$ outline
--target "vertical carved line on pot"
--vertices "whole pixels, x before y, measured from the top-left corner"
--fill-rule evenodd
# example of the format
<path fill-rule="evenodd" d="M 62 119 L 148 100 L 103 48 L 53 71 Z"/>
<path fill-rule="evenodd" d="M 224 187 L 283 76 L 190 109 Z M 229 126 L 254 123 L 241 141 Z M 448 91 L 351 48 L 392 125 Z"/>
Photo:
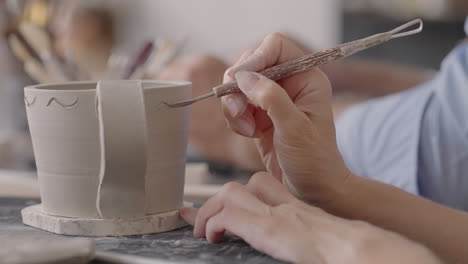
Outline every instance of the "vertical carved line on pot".
<path fill-rule="evenodd" d="M 48 102 L 46 106 L 48 107 L 50 106 L 52 102 L 54 102 L 64 108 L 68 109 L 72 109 L 78 106 L 79 100 L 78 96 L 72 103 L 68 104 L 63 103 L 56 98 L 55 97 L 51 97 Z"/>
<path fill-rule="evenodd" d="M 95 113 L 97 118 L 99 119 L 99 99 L 97 95 L 95 98 Z"/>
<path fill-rule="evenodd" d="M 30 102 L 26 96 L 24 96 L 24 100 L 27 107 L 31 107 L 36 101 L 36 98 L 38 97 L 34 97 L 32 101 Z"/>

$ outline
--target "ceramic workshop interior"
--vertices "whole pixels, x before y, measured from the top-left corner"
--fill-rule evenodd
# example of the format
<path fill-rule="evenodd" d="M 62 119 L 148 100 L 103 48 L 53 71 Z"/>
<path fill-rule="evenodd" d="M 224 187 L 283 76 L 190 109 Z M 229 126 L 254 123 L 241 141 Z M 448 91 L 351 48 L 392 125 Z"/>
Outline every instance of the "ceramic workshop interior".
<path fill-rule="evenodd" d="M 240 153 L 238 162 L 231 162 L 234 155 L 219 136 L 234 133 L 226 127 L 218 96 L 239 91 L 235 83 L 222 85 L 223 72 L 245 49 L 256 45 L 270 32 L 283 32 L 312 52 L 295 63 L 267 71 L 265 75 L 276 80 L 361 52 L 355 57 L 403 62 L 414 67 L 424 67 L 435 70 L 454 42 L 465 35 L 452 28 L 464 28 L 456 11 L 438 15 L 431 3 L 447 4 L 452 1 L 432 1 L 423 7 L 416 4 L 410 8 L 406 5 L 378 0 L 349 2 L 340 0 L 254 1 L 218 1 L 112 0 L 6 0 L 0 2 L 0 28 L 2 32 L 0 43 L 0 164 L 0 244 L 10 240 L 6 251 L 0 250 L 0 263 L 65 263 L 283 263 L 254 249 L 238 238 L 229 236 L 220 244 L 212 244 L 192 236 L 193 228 L 180 218 L 179 210 L 184 207 L 198 207 L 218 192 L 225 183 L 233 181 L 245 184 L 253 173 L 264 168 L 247 165 L 254 158 Z M 344 47 L 328 50 L 338 45 L 390 30 L 420 17 L 424 22 L 424 30 L 415 37 L 410 37 L 370 49 L 363 50 L 390 40 L 391 35 L 377 41 L 353 42 L 352 52 Z M 198 58 L 203 62 L 210 61 L 205 68 L 186 58 Z M 181 68 L 174 75 L 173 68 L 192 66 L 191 72 Z M 444 38 L 433 38 L 435 31 L 445 33 Z M 434 43 L 431 49 L 421 44 L 429 41 Z"/>

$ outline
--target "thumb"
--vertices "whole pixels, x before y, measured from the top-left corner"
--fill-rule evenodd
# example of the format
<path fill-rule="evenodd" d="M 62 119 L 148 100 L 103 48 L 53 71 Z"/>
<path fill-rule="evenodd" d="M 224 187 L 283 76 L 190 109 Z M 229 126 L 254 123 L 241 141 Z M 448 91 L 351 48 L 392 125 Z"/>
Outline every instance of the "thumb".
<path fill-rule="evenodd" d="M 284 89 L 275 82 L 258 73 L 246 71 L 240 71 L 235 74 L 236 79 L 241 90 L 251 102 L 258 106 L 265 111 L 271 119 L 275 128 L 279 130 L 288 129 L 286 122 L 297 120 L 301 113 L 297 108 L 292 100 Z"/>

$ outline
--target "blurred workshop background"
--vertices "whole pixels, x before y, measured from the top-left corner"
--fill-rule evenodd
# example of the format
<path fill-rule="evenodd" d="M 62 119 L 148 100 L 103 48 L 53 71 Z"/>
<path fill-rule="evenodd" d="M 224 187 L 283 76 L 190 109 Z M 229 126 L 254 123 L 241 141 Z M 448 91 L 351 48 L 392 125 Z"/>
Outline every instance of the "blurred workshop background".
<path fill-rule="evenodd" d="M 271 0 L 237 1 L 204 0 L 192 1 L 142 0 L 118 0 L 0 0 L 0 81 L 0 169 L 34 170 L 34 160 L 27 126 L 22 87 L 37 83 L 78 80 L 160 78 L 168 65 L 190 54 L 206 54 L 229 66 L 245 48 L 258 43 L 266 34 L 276 31 L 282 32 L 311 49 L 317 50 L 387 30 L 415 18 L 422 18 L 424 22 L 424 31 L 416 36 L 395 41 L 390 45 L 383 45 L 364 52 L 357 56 L 422 67 L 429 71 L 437 69 L 444 56 L 464 37 L 463 24 L 468 11 L 468 1 L 462 0 L 357 0 L 349 1 L 327 0 L 299 0 L 291 1 Z M 204 160 L 203 155 L 196 155 L 198 142 L 191 142 L 190 160 Z M 231 173 L 236 169 L 214 163 L 212 167 L 222 173 Z M 194 86 L 205 84 L 196 74 L 180 77 L 194 81 Z M 208 110 L 194 109 L 194 115 L 203 115 Z M 195 126 L 191 133 L 205 133 L 202 128 Z M 222 71 L 213 81 L 221 82 Z M 200 89 L 193 93 L 201 93 Z"/>

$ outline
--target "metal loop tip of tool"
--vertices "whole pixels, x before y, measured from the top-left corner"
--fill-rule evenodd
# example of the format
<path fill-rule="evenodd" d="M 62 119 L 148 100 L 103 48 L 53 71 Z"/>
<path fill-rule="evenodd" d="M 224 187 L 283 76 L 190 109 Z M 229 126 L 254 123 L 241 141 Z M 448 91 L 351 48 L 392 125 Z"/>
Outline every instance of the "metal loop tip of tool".
<path fill-rule="evenodd" d="M 398 38 L 401 37 L 408 36 L 421 32 L 423 29 L 423 23 L 421 19 L 415 19 L 396 28 L 388 32 L 389 33 L 391 34 L 390 39 Z M 416 24 L 418 24 L 420 25 L 416 28 L 415 29 L 403 32 L 400 32 Z"/>
<path fill-rule="evenodd" d="M 190 105 L 200 100 L 214 96 L 215 96 L 215 92 L 211 92 L 194 98 L 189 100 L 181 101 L 180 101 L 176 103 L 172 103 L 162 102 L 166 105 L 173 108 L 178 107 L 182 107 Z"/>

